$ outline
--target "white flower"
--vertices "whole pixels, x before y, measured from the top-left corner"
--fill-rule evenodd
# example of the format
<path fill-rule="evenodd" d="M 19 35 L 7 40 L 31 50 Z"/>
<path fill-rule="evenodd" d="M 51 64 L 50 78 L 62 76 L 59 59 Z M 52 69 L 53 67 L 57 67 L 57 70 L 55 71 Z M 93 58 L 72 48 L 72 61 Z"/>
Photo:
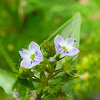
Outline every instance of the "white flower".
<path fill-rule="evenodd" d="M 77 48 L 73 47 L 73 46 L 76 41 L 77 40 L 72 39 L 74 38 L 69 39 L 69 37 L 65 40 L 59 35 L 58 34 L 55 38 L 54 42 L 55 44 L 56 52 L 60 54 L 72 56 L 78 54 L 79 52 L 79 50 Z"/>
<path fill-rule="evenodd" d="M 40 48 L 38 44 L 32 41 L 29 46 L 29 50 L 25 49 L 21 49 L 19 52 L 20 55 L 22 59 L 20 66 L 23 67 L 27 68 L 31 68 L 36 65 L 43 61 L 43 57 L 41 52 L 40 49 Z"/>

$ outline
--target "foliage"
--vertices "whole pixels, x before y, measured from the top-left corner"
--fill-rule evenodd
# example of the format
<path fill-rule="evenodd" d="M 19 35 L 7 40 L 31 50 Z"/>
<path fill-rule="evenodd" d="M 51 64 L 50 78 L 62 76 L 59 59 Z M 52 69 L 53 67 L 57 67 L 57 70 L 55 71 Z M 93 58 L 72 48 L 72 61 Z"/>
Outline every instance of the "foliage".
<path fill-rule="evenodd" d="M 99 62 L 100 57 L 99 50 L 100 38 L 99 34 L 100 34 L 99 30 L 100 12 L 99 14 L 100 6 L 99 0 L 50 0 L 52 1 L 46 0 L 1 0 L 0 3 L 0 72 L 1 70 L 0 79 L 0 84 L 2 87 L 0 89 L 1 93 L 0 97 L 1 99 L 3 94 L 4 96 L 5 94 L 4 99 L 5 100 L 5 96 L 7 96 L 2 89 L 6 90 L 4 91 L 10 93 L 12 92 L 7 90 L 11 90 L 11 86 L 15 81 L 15 85 L 13 87 L 17 84 L 16 78 L 12 78 L 17 76 L 14 72 L 18 73 L 19 60 L 19 56 L 18 52 L 23 46 L 27 49 L 29 42 L 33 40 L 38 43 L 40 44 L 44 41 L 43 40 L 50 36 L 55 30 L 67 20 L 73 16 L 77 11 L 81 13 L 82 19 L 81 36 L 80 47 L 80 51 L 81 51 L 78 58 L 78 64 L 76 68 L 80 71 L 79 75 L 82 75 L 82 78 L 75 79 L 73 83 L 68 83 L 68 85 L 72 91 L 71 90 L 70 92 L 68 87 L 67 89 L 65 84 L 63 87 L 67 94 L 67 99 L 74 100 L 77 99 L 82 100 L 80 99 L 84 100 L 92 98 L 95 100 L 94 96 L 100 92 L 100 88 L 99 84 L 100 78 L 99 71 L 100 73 Z M 27 92 L 30 92 L 28 88 L 25 88 L 25 84 L 18 84 L 19 89 L 17 90 L 22 93 L 20 93 L 23 98 L 23 95 L 27 95 Z M 2 82 L 4 82 L 5 76 L 7 76 L 8 83 L 12 80 L 9 88 L 6 89 L 6 88 Z M 39 67 L 41 68 L 37 70 L 40 70 L 44 68 L 45 67 Z M 38 81 L 36 78 L 34 84 Z M 38 83 L 35 88 L 39 87 Z M 55 88 L 57 89 L 60 87 L 58 86 Z M 66 98 L 64 96 L 63 100 L 65 100 Z M 53 98 L 56 95 L 52 95 Z M 22 91 L 27 91 L 23 93 Z M 81 1 L 85 1 L 85 3 L 83 2 Z M 16 68 L 14 67 L 16 64 Z M 84 80 L 83 76 L 85 76 Z M 59 66 L 56 67 L 59 68 Z"/>

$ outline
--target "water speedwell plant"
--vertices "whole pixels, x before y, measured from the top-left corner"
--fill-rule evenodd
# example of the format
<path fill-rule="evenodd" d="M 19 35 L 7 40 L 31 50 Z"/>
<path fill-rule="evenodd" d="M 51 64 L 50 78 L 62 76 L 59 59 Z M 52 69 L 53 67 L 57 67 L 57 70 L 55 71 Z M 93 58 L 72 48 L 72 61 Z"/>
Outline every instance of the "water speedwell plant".
<path fill-rule="evenodd" d="M 70 86 L 72 82 L 72 80 L 76 78 L 77 72 L 75 66 L 76 68 L 76 62 L 77 54 L 79 53 L 78 46 L 79 48 L 79 43 L 80 23 L 80 14 L 76 14 L 75 16 L 63 25 L 52 35 L 39 46 L 38 44 L 32 41 L 29 45 L 28 49 L 26 49 L 22 48 L 19 52 L 19 53 L 21 57 L 19 64 L 16 64 L 16 70 L 12 70 L 17 73 L 13 77 L 14 81 L 12 83 L 12 87 L 10 84 L 9 90 L 11 89 L 17 93 L 18 97 L 16 97 L 16 99 L 23 100 L 58 100 L 62 98 L 65 98 L 62 100 L 67 100 L 66 98 L 71 95 L 69 92 L 69 90 L 71 90 Z M 4 87 L 5 92 L 9 94 L 11 94 L 12 93 L 8 91 L 6 87 Z M 15 80 L 14 78 L 15 76 Z"/>
<path fill-rule="evenodd" d="M 27 68 L 31 68 L 36 65 L 40 63 L 42 60 L 43 62 L 42 52 L 41 54 L 40 48 L 38 44 L 32 41 L 29 46 L 29 50 L 23 49 L 22 48 L 19 52 L 21 56 L 22 60 L 20 66 Z"/>
<path fill-rule="evenodd" d="M 79 54 L 79 50 L 77 48 L 73 47 L 74 43 L 75 42 L 77 41 L 71 38 L 72 39 L 67 38 L 64 42 L 64 39 L 59 35 L 57 35 L 54 42 L 55 42 L 56 49 L 57 53 L 61 54 L 66 55 L 72 56 L 77 54 L 78 52 Z M 69 37 L 70 37 L 70 36 L 69 35 Z"/>
<path fill-rule="evenodd" d="M 21 49 L 19 52 L 20 56 L 21 56 L 22 60 L 20 64 L 20 69 L 26 72 L 27 75 L 27 68 L 30 70 L 29 68 L 34 69 L 34 71 L 31 70 L 31 73 L 34 75 L 32 76 L 31 77 L 29 72 L 29 76 L 26 77 L 29 78 L 31 82 L 34 81 L 32 82 L 36 81 L 32 79 L 37 79 L 37 80 L 40 85 L 41 86 L 36 89 L 34 88 L 33 87 L 33 91 L 38 91 L 39 88 L 40 89 L 42 90 L 37 93 L 35 92 L 36 94 L 36 95 L 35 97 L 32 93 L 31 96 L 28 96 L 30 99 L 33 98 L 32 100 L 38 99 L 42 99 L 44 94 L 45 95 L 47 95 L 43 98 L 47 99 L 45 98 L 50 94 L 49 91 L 50 86 L 51 88 L 52 82 L 51 80 L 60 73 L 65 71 L 65 68 L 63 68 L 68 66 L 68 64 L 69 64 L 73 61 L 72 59 L 67 62 L 67 59 L 65 59 L 65 61 L 66 62 L 60 61 L 64 63 L 62 63 L 62 68 L 58 70 L 55 69 L 56 63 L 61 60 L 67 57 L 61 58 L 60 59 L 60 54 L 67 56 L 73 56 L 79 53 L 79 50 L 77 48 L 73 47 L 73 46 L 76 41 L 77 40 L 70 38 L 69 40 L 69 36 L 64 42 L 64 39 L 59 35 L 57 35 L 54 40 L 55 45 L 53 46 L 47 41 L 44 42 L 44 46 L 42 46 L 43 52 L 46 52 L 46 54 L 44 54 L 44 58 L 43 60 L 42 51 L 41 53 L 40 48 L 38 44 L 32 41 L 29 46 L 29 50 L 25 49 Z M 57 98 L 59 98 L 59 93 L 60 91 L 63 95 L 64 97 L 64 93 L 60 90 L 60 88 L 58 89 Z M 35 74 L 35 71 L 39 73 L 40 75 L 40 77 Z M 38 70 L 41 67 L 44 69 Z M 44 90 L 44 88 L 49 88 L 46 90 Z M 63 66 L 65 63 L 66 65 L 63 67 Z M 54 56 L 55 56 L 56 54 L 56 57 L 51 57 Z M 26 68 L 26 69 L 23 69 L 23 67 Z M 68 73 L 69 75 L 72 73 Z M 56 48 L 56 53 L 55 51 Z M 69 70 L 71 69 L 70 67 Z M 49 57 L 48 55 L 49 53 Z M 71 65 L 70 66 L 71 68 Z M 55 85 L 54 86 L 55 88 Z"/>

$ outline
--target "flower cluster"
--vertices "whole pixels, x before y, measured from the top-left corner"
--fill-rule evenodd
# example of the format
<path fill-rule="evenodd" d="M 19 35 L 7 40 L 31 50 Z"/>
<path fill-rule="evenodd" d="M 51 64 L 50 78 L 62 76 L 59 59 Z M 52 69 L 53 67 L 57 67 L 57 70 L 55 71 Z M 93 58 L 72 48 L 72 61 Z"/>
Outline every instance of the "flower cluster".
<path fill-rule="evenodd" d="M 27 68 L 32 68 L 34 66 L 38 64 L 42 61 L 43 61 L 43 57 L 41 52 L 40 49 L 39 45 L 36 43 L 32 41 L 29 46 L 29 50 L 25 49 L 21 49 L 19 52 L 19 53 L 21 56 L 22 60 L 20 66 Z"/>
<path fill-rule="evenodd" d="M 42 53 L 40 49 L 40 46 L 36 43 L 32 41 L 29 46 L 28 51 L 27 49 L 23 49 L 23 47 L 19 52 L 20 55 L 22 60 L 20 66 L 26 68 L 31 68 L 36 65 L 43 61 L 43 57 Z M 69 37 L 65 40 L 59 35 L 57 35 L 54 40 L 56 52 L 59 54 L 65 55 L 66 57 L 66 55 L 71 56 L 73 56 L 79 53 L 79 50 L 77 48 L 73 47 L 73 46 L 76 41 L 77 40 L 73 40 L 75 39 Z M 53 58 L 51 58 L 50 61 L 53 62 L 54 62 Z"/>
<path fill-rule="evenodd" d="M 54 41 L 57 53 L 61 54 L 66 55 L 72 56 L 77 54 L 78 52 L 79 54 L 79 50 L 77 48 L 73 47 L 73 46 L 76 41 L 77 40 L 72 39 L 69 39 L 69 36 L 64 42 L 64 39 L 59 35 L 57 35 Z"/>

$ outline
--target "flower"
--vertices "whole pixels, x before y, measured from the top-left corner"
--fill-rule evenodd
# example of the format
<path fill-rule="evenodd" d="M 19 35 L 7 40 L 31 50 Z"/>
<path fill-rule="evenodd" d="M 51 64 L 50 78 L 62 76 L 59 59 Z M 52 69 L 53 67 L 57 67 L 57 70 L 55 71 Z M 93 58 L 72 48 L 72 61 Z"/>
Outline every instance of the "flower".
<path fill-rule="evenodd" d="M 43 57 L 41 52 L 40 49 L 39 45 L 36 43 L 32 41 L 29 46 L 29 50 L 25 49 L 22 48 L 19 52 L 20 55 L 22 59 L 20 66 L 23 67 L 27 68 L 31 68 L 36 65 L 43 61 Z"/>
<path fill-rule="evenodd" d="M 73 46 L 76 41 L 77 40 L 73 40 L 75 39 L 69 37 L 65 40 L 59 35 L 58 34 L 55 38 L 54 42 L 55 44 L 56 52 L 60 54 L 72 56 L 78 54 L 79 52 L 79 50 L 77 48 L 73 47 Z"/>

